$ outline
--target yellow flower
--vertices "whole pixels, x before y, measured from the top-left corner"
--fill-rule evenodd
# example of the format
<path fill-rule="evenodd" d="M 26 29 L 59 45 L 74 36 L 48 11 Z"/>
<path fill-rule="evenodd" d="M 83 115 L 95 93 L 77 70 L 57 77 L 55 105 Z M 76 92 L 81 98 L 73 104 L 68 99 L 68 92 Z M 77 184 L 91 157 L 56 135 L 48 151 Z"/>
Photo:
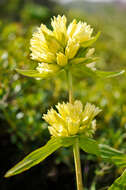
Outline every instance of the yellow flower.
<path fill-rule="evenodd" d="M 64 53 L 59 52 L 58 54 L 57 52 L 57 61 L 58 65 L 63 66 L 65 66 L 66 65 L 68 60 L 66 55 L 62 54 Z"/>
<path fill-rule="evenodd" d="M 80 46 L 78 42 L 74 39 L 70 38 L 68 41 L 67 45 L 65 49 L 65 53 L 68 58 L 68 59 L 72 59 L 77 53 L 79 49 Z"/>
<path fill-rule="evenodd" d="M 86 22 L 83 23 L 83 22 L 76 23 L 78 22 L 75 20 L 68 26 L 68 30 L 67 32 L 68 36 L 75 39 L 80 43 L 82 43 L 91 39 L 91 37 L 93 30 L 90 26 L 89 24 L 88 26 Z"/>
<path fill-rule="evenodd" d="M 91 40 L 95 38 L 92 35 L 93 29 L 85 22 L 78 22 L 74 20 L 67 26 L 67 20 L 65 16 L 62 16 L 58 15 L 57 17 L 53 17 L 52 21 L 51 19 L 52 30 L 48 29 L 44 24 L 41 24 L 41 25 L 33 35 L 33 36 L 30 42 L 31 57 L 32 59 L 44 64 L 54 64 L 58 66 L 56 67 L 63 67 L 68 64 L 74 63 L 74 58 L 81 59 L 91 57 L 94 51 L 94 49 L 87 49 L 88 45 L 85 48 L 85 43 L 90 41 Z M 39 71 L 39 67 L 37 67 L 38 72 Z M 81 51 L 81 56 L 80 54 Z"/>
<path fill-rule="evenodd" d="M 56 136 L 70 136 L 82 133 L 88 136 L 90 136 L 94 133 L 96 126 L 96 120 L 94 120 L 94 118 L 101 110 L 97 107 L 94 106 L 89 103 L 88 102 L 83 110 L 83 106 L 81 102 L 81 101 L 76 100 L 73 104 L 69 103 L 64 103 L 56 105 L 58 112 L 53 109 L 49 110 L 43 117 L 50 126 L 48 128 L 50 132 L 51 135 Z"/>
<path fill-rule="evenodd" d="M 56 17 L 53 18 L 55 19 L 52 19 L 51 24 L 53 28 L 53 32 L 54 36 L 61 44 L 65 45 L 66 43 L 67 34 L 66 36 L 67 31 L 66 24 L 67 20 L 65 16 L 62 16 L 62 18 L 59 14 L 56 19 Z"/>

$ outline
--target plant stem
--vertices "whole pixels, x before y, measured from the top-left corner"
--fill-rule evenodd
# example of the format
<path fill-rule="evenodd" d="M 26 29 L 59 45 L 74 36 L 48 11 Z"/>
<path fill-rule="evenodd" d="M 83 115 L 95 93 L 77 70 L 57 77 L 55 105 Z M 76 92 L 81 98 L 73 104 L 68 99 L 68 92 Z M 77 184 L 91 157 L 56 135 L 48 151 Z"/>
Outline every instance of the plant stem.
<path fill-rule="evenodd" d="M 81 169 L 80 157 L 79 146 L 78 138 L 76 138 L 76 140 L 73 146 L 74 159 L 76 172 L 76 176 L 77 186 L 77 190 L 83 190 L 82 176 Z"/>
<path fill-rule="evenodd" d="M 80 157 L 79 144 L 78 139 L 77 137 L 73 146 L 74 159 L 75 165 L 76 174 L 77 190 L 83 190 L 82 175 L 81 168 Z M 68 71 L 68 82 L 69 98 L 69 102 L 72 103 L 73 103 L 73 90 L 72 79 L 72 75 L 70 71 Z"/>
<path fill-rule="evenodd" d="M 70 71 L 68 71 L 68 84 L 69 98 L 69 102 L 72 103 L 73 103 L 73 92 L 72 79 L 72 75 Z"/>

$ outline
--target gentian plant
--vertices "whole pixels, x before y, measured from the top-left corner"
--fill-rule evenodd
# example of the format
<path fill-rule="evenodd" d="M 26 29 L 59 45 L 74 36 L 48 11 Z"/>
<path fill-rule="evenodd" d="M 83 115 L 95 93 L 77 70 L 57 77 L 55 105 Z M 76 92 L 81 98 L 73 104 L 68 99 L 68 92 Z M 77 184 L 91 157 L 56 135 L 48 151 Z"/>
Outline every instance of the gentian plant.
<path fill-rule="evenodd" d="M 73 151 L 75 164 L 77 187 L 78 190 L 82 190 L 83 188 L 81 169 L 80 156 L 80 148 L 84 151 L 88 153 L 94 154 L 102 158 L 114 163 L 118 165 L 115 158 L 117 155 L 120 159 L 123 153 L 105 145 L 98 144 L 93 138 L 96 128 L 96 122 L 95 118 L 102 110 L 88 102 L 84 107 L 80 100 L 74 100 L 73 93 L 73 89 L 72 78 L 75 77 L 81 76 L 81 77 L 85 74 L 91 77 L 95 77 L 108 78 L 117 76 L 125 72 L 124 71 L 116 72 L 111 72 L 101 71 L 96 69 L 95 64 L 97 59 L 94 55 L 94 48 L 91 47 L 94 42 L 96 41 L 100 34 L 100 31 L 93 37 L 93 28 L 85 22 L 78 22 L 74 20 L 67 26 L 67 20 L 65 16 L 59 16 L 59 15 L 51 20 L 52 30 L 49 30 L 43 23 L 34 34 L 30 42 L 31 58 L 39 63 L 35 70 L 29 70 L 15 69 L 20 73 L 26 76 L 45 79 L 46 78 L 51 78 L 60 72 L 65 72 L 68 78 L 67 82 L 68 84 L 69 102 L 58 103 L 56 106 L 56 109 L 51 108 L 47 113 L 43 115 L 43 119 L 49 124 L 48 128 L 51 135 L 50 139 L 46 145 L 32 152 L 16 165 L 5 174 L 5 177 L 9 177 L 20 173 L 38 164 L 42 161 L 48 156 L 61 147 L 73 147 Z"/>

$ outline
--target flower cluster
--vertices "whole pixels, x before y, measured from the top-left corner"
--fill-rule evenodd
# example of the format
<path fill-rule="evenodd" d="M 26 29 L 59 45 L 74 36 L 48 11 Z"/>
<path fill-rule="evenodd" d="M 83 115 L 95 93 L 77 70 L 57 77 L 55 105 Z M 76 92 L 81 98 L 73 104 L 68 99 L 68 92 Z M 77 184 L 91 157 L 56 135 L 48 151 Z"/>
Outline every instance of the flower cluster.
<path fill-rule="evenodd" d="M 83 134 L 87 136 L 93 136 L 91 135 L 95 132 L 96 124 L 96 120 L 94 120 L 94 117 L 102 111 L 97 107 L 88 103 L 86 105 L 84 109 L 81 101 L 76 100 L 73 104 L 69 103 L 61 103 L 63 104 L 58 103 L 58 104 L 56 107 L 58 111 L 58 112 L 53 109 L 49 110 L 47 114 L 44 114 L 43 119 L 45 119 L 47 123 L 49 123 L 50 126 L 48 128 L 50 132 L 51 135 L 56 136 L 70 136 L 78 134 Z"/>
<path fill-rule="evenodd" d="M 40 73 L 48 67 L 50 67 L 51 64 L 63 67 L 69 63 L 75 62 L 74 58 L 79 58 L 75 61 L 78 63 L 83 61 L 82 58 L 84 58 L 91 57 L 94 52 L 94 48 L 87 48 L 85 43 L 89 42 L 91 40 L 95 38 L 92 35 L 93 29 L 85 22 L 78 22 L 74 20 L 67 26 L 67 20 L 65 16 L 61 16 L 57 15 L 59 16 L 53 18 L 51 22 L 51 23 L 53 30 L 49 30 L 43 23 L 37 30 L 38 31 L 34 33 L 32 38 L 30 42 L 31 46 L 30 48 L 31 50 L 31 55 L 32 59 L 38 61 L 39 63 L 37 69 Z M 49 66 L 46 65 L 48 64 Z"/>

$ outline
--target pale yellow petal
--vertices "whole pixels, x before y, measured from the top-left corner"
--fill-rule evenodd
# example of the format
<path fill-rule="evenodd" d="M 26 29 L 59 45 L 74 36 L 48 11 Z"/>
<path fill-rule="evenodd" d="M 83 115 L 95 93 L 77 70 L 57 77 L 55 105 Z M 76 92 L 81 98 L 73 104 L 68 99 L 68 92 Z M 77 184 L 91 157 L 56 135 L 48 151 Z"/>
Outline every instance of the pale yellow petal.
<path fill-rule="evenodd" d="M 61 120 L 60 117 L 56 111 L 52 108 L 52 109 L 47 112 L 48 113 L 43 115 L 43 119 L 48 122 L 51 126 L 57 124 L 58 122 L 59 124 Z"/>
<path fill-rule="evenodd" d="M 71 37 L 68 41 L 65 51 L 65 53 L 68 58 L 68 59 L 72 59 L 77 53 L 77 51 L 78 51 L 80 46 L 78 42 L 74 39 L 71 39 Z"/>
<path fill-rule="evenodd" d="M 82 101 L 76 100 L 74 103 L 75 108 L 77 113 L 80 114 L 82 113 L 83 109 L 83 104 L 80 102 Z"/>
<path fill-rule="evenodd" d="M 38 65 L 36 69 L 37 70 L 41 73 L 45 72 L 50 73 L 54 73 L 58 71 L 59 69 L 59 67 L 57 65 L 45 63 L 41 62 L 43 63 L 38 63 Z"/>
<path fill-rule="evenodd" d="M 53 36 L 53 32 L 46 27 L 46 25 L 42 24 L 41 25 L 39 29 L 39 32 L 47 34 L 51 36 Z"/>
<path fill-rule="evenodd" d="M 67 56 L 60 52 L 58 53 L 57 54 L 57 64 L 61 66 L 65 66 L 68 62 Z"/>
<path fill-rule="evenodd" d="M 101 112 L 101 108 L 100 110 L 97 106 L 96 108 L 95 105 L 88 103 L 87 103 L 84 110 L 83 114 L 83 118 L 88 117 L 88 120 L 91 121 L 95 116 Z"/>
<path fill-rule="evenodd" d="M 68 120 L 67 124 L 68 122 L 68 131 L 69 135 L 76 135 L 79 131 L 79 124 L 80 124 L 78 120 L 78 122 L 74 122 L 70 120 Z"/>
<path fill-rule="evenodd" d="M 52 127 L 50 126 L 49 125 L 48 129 L 51 135 L 56 137 L 59 136 L 58 132 Z"/>
<path fill-rule="evenodd" d="M 46 62 L 50 63 L 55 62 L 56 58 L 56 56 L 53 51 L 51 52 L 49 47 L 48 49 L 48 44 L 45 39 L 43 34 L 41 33 L 36 33 L 38 32 L 34 33 L 32 38 L 30 42 L 30 50 L 32 51 L 31 55 L 32 59 L 36 60 L 40 62 Z M 52 49 L 54 49 L 53 47 Z"/>
<path fill-rule="evenodd" d="M 68 38 L 72 38 L 73 35 L 76 29 L 77 25 L 77 21 L 74 19 L 69 25 L 67 31 Z"/>
<path fill-rule="evenodd" d="M 62 18 L 59 14 L 57 17 L 53 17 L 52 22 L 51 20 L 51 24 L 53 28 L 53 33 L 57 40 L 63 45 L 67 44 L 66 43 L 66 36 L 67 38 L 66 31 L 66 24 L 67 20 L 65 16 L 63 14 Z"/>
<path fill-rule="evenodd" d="M 41 30 L 44 36 L 46 45 L 47 45 L 49 51 L 55 53 L 61 49 L 62 51 L 62 48 L 60 44 L 56 39 L 54 36 L 53 32 L 46 27 L 45 25 L 41 25 Z"/>
<path fill-rule="evenodd" d="M 91 39 L 91 37 L 93 30 L 90 26 L 89 24 L 88 26 L 86 22 L 79 22 L 77 25 L 76 29 L 73 34 L 72 37 L 72 38 L 76 39 L 79 43 L 82 43 Z"/>
<path fill-rule="evenodd" d="M 59 136 L 69 136 L 67 129 L 63 128 L 62 127 L 59 131 Z"/>
<path fill-rule="evenodd" d="M 91 62 L 93 63 L 86 64 L 87 67 L 94 71 L 97 69 L 95 68 L 96 62 Z"/>
<path fill-rule="evenodd" d="M 90 57 L 94 54 L 95 50 L 95 48 L 90 48 L 87 53 L 86 56 L 86 57 Z"/>

